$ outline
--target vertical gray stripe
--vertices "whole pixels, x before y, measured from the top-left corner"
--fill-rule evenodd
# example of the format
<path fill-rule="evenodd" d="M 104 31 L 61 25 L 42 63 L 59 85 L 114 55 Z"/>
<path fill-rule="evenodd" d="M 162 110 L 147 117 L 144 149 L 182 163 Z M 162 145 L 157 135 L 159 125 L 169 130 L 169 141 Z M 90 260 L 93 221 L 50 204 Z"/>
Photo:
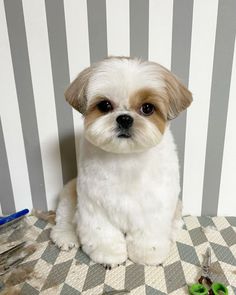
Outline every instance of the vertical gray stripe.
<path fill-rule="evenodd" d="M 107 37 L 106 14 L 106 0 L 87 0 L 88 25 L 89 33 L 90 58 L 91 63 L 93 63 L 101 60 L 107 57 Z"/>
<path fill-rule="evenodd" d="M 49 1 L 45 1 L 46 9 L 46 13 L 48 29 L 52 70 L 54 87 L 55 100 L 60 146 L 60 150 L 62 166 L 63 180 L 64 184 L 76 176 L 77 172 L 76 161 L 75 140 L 74 135 L 73 118 L 71 106 L 67 104 L 64 98 L 64 94 L 65 90 L 69 84 L 69 71 L 65 24 L 64 7 L 63 0 L 51 0 Z"/>
<path fill-rule="evenodd" d="M 130 0 L 130 56 L 133 57 L 140 57 L 144 60 L 148 60 L 148 47 L 149 25 L 149 1 L 147 0 Z"/>
<path fill-rule="evenodd" d="M 42 209 L 46 211 L 47 207 L 42 162 L 38 131 L 35 108 L 33 91 L 31 77 L 29 60 L 23 12 L 22 3 L 21 1 L 7 0 L 5 1 L 5 7 L 8 30 L 14 73 L 19 106 L 21 120 L 26 154 L 32 198 L 33 207 Z M 15 196 L 20 198 L 22 196 Z"/>
<path fill-rule="evenodd" d="M 10 175 L 8 162 L 5 145 L 3 132 L 2 127 L 1 118 L 0 121 L 0 189 L 0 199 L 2 211 L 3 214 L 9 214 L 15 212 L 15 206 L 13 193 Z"/>
<path fill-rule="evenodd" d="M 212 82 L 209 118 L 207 143 L 206 152 L 205 169 L 203 195 L 202 210 L 202 215 L 216 215 L 218 208 L 219 189 L 220 183 L 222 163 L 224 144 L 227 115 L 229 94 L 234 48 L 234 43 L 236 31 L 236 0 L 220 0 L 219 3 L 216 36 L 214 60 Z"/>
<path fill-rule="evenodd" d="M 172 61 L 171 68 L 172 72 L 176 74 L 185 85 L 188 86 L 190 57 L 191 45 L 192 21 L 193 7 L 193 0 L 174 0 L 173 17 L 172 47 Z M 177 146 L 179 156 L 180 166 L 180 182 L 182 188 L 183 181 L 184 159 L 185 145 L 186 123 L 186 112 L 184 112 L 172 122 L 171 129 L 173 132 L 174 136 Z M 182 192 L 180 197 L 182 198 Z"/>

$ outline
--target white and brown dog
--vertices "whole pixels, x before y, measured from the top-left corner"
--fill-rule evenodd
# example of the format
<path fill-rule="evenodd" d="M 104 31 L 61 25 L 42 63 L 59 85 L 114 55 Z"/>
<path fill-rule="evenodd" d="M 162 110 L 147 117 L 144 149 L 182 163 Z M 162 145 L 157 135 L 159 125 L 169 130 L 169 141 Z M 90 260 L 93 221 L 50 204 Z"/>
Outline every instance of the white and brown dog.
<path fill-rule="evenodd" d="M 174 239 L 177 229 L 182 225 L 178 197 L 180 191 L 178 159 L 176 149 L 168 123 L 191 104 L 192 98 L 191 93 L 178 80 L 173 74 L 163 67 L 156 63 L 123 57 L 110 57 L 82 71 L 69 87 L 65 93 L 66 100 L 84 116 L 84 130 L 80 140 L 80 147 L 78 177 L 67 184 L 60 195 L 60 199 L 56 214 L 56 223 L 51 233 L 51 238 L 61 249 L 65 250 L 82 245 L 82 249 L 93 261 L 112 267 L 122 263 L 128 258 L 137 263 L 155 265 L 162 263 L 168 255 L 171 243 Z"/>

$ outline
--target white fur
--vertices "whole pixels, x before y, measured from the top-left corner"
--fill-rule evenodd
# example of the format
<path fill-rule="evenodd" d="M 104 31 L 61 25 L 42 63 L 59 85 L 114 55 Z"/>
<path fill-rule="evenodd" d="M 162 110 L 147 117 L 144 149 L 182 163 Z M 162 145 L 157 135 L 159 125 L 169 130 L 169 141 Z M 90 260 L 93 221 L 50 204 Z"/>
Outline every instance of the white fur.
<path fill-rule="evenodd" d="M 85 129 L 80 139 L 80 147 L 77 185 L 74 180 L 62 191 L 57 213 L 57 223 L 51 234 L 52 240 L 60 247 L 66 250 L 73 246 L 78 246 L 78 237 L 84 251 L 97 263 L 115 265 L 122 263 L 129 257 L 132 261 L 143 264 L 156 265 L 162 263 L 168 254 L 176 231 L 180 225 L 181 215 L 176 215 L 179 190 L 179 171 L 177 153 L 171 132 L 168 125 L 163 136 L 154 124 L 130 110 L 128 98 L 131 93 L 143 87 L 156 87 L 160 90 L 164 83 L 161 79 L 154 75 L 150 66 L 127 60 L 121 62 L 117 60 L 103 63 L 90 79 L 87 91 L 88 105 L 99 94 L 116 101 L 118 107 L 114 112 L 99 118 Z M 134 117 L 133 135 L 132 139 L 117 138 L 115 118 L 122 113 L 128 113 Z M 70 197 L 70 191 L 76 186 L 78 198 L 77 209 L 74 199 Z"/>
<path fill-rule="evenodd" d="M 161 141 L 162 135 L 158 128 L 154 124 L 139 116 L 132 111 L 115 111 L 110 114 L 103 116 L 99 118 L 85 130 L 85 137 L 94 145 L 99 147 L 108 152 L 117 153 L 123 153 L 140 152 L 157 145 Z M 126 138 L 121 139 L 117 137 L 118 132 L 115 127 L 116 127 L 116 118 L 121 114 L 127 114 L 131 115 L 134 119 L 133 129 L 132 134 L 132 139 L 124 139 Z"/>
<path fill-rule="evenodd" d="M 147 87 L 160 90 L 164 88 L 165 84 L 162 78 L 161 67 L 158 68 L 157 64 L 153 64 L 136 59 L 118 59 L 108 59 L 101 62 L 94 73 L 90 79 L 87 91 L 87 98 L 89 104 L 96 95 L 102 95 L 106 97 L 111 99 L 118 104 L 121 109 L 129 107 L 129 102 L 128 98 L 129 94 L 135 92 L 140 89 Z"/>
<path fill-rule="evenodd" d="M 74 247 L 79 247 L 79 243 L 78 238 L 75 233 L 76 226 L 74 220 L 76 210 L 77 200 L 75 195 L 76 189 L 76 178 L 67 183 L 60 194 L 59 204 L 58 205 L 56 215 L 56 224 L 53 228 L 50 235 L 53 242 L 56 243 L 59 248 L 66 251 Z"/>
<path fill-rule="evenodd" d="M 99 65 L 89 81 L 87 92 L 88 107 L 92 104 L 94 100 L 98 96 L 102 96 L 113 101 L 116 105 L 116 110 L 108 115 L 98 118 L 95 123 L 85 129 L 85 135 L 88 140 L 95 145 L 109 152 L 116 153 L 126 153 L 143 151 L 158 144 L 160 142 L 162 135 L 156 126 L 130 109 L 130 102 L 128 98 L 137 91 L 145 88 L 158 89 L 159 92 L 163 91 L 165 85 L 162 79 L 161 68 L 148 62 L 142 62 L 137 59 L 109 59 L 104 61 Z M 134 119 L 133 133 L 132 140 L 128 139 L 121 139 L 117 138 L 116 121 L 116 117 L 120 114 L 130 114 Z"/>
<path fill-rule="evenodd" d="M 78 180 L 77 178 L 78 206 L 76 217 L 77 234 L 80 239 L 83 249 L 95 262 L 115 265 L 124 262 L 129 256 L 134 262 L 155 265 L 163 262 L 169 251 L 173 233 L 171 228 L 177 225 L 173 221 L 173 219 L 177 204 L 179 191 L 179 178 L 177 154 L 171 133 L 168 128 L 160 144 L 146 152 L 135 154 L 116 154 L 108 153 L 89 143 L 85 138 L 81 138 Z M 67 194 L 63 194 L 57 210 L 57 224 L 54 228 L 51 235 L 54 242 L 65 251 L 74 245 L 79 246 L 75 241 L 75 233 L 71 224 L 74 217 L 74 212 Z"/>

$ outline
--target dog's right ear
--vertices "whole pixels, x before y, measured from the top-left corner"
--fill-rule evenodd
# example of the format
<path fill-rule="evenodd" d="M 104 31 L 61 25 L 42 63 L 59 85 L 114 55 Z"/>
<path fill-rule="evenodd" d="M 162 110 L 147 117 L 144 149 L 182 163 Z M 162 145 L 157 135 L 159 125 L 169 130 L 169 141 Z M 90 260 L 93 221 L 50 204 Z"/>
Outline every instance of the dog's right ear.
<path fill-rule="evenodd" d="M 86 93 L 88 82 L 92 72 L 92 67 L 87 67 L 89 68 L 84 69 L 78 76 L 69 86 L 65 92 L 65 97 L 67 102 L 68 101 L 70 105 L 80 112 L 80 113 L 85 114 L 87 106 L 87 100 Z"/>

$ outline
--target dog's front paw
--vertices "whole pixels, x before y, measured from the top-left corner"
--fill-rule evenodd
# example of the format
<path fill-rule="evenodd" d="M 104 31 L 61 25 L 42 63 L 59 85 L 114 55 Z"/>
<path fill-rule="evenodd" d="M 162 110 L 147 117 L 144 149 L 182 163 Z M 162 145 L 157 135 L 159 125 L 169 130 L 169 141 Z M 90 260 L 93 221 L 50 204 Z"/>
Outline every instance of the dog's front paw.
<path fill-rule="evenodd" d="M 141 264 L 150 265 L 158 265 L 162 264 L 167 257 L 169 253 L 170 249 L 170 242 L 168 241 L 164 243 L 151 243 L 147 240 L 148 241 L 135 241 L 129 242 L 127 243 L 128 251 L 128 256 L 133 262 Z"/>
<path fill-rule="evenodd" d="M 107 269 L 111 269 L 121 264 L 127 260 L 127 253 L 125 241 L 124 243 L 117 244 L 116 245 L 114 241 L 114 244 L 109 243 L 107 244 L 98 244 L 97 247 L 92 247 L 90 246 L 88 247 L 85 245 L 82 246 L 83 251 L 95 262 L 101 264 Z"/>
<path fill-rule="evenodd" d="M 102 264 L 106 270 L 110 270 L 114 268 L 119 266 L 121 264 Z"/>
<path fill-rule="evenodd" d="M 72 248 L 78 248 L 79 246 L 79 242 L 75 232 L 73 229 L 61 229 L 60 227 L 54 226 L 51 231 L 51 232 L 50 236 L 52 240 L 60 249 L 64 251 L 68 251 Z"/>

